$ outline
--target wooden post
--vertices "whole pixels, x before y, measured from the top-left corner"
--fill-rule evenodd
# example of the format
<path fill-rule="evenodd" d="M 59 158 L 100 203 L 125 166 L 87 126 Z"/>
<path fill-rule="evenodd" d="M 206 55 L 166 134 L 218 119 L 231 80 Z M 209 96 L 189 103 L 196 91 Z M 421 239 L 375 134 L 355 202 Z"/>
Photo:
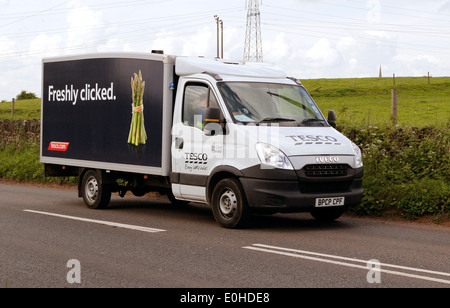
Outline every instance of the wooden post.
<path fill-rule="evenodd" d="M 395 79 L 395 72 L 393 75 L 393 85 L 395 85 L 396 84 Z"/>
<path fill-rule="evenodd" d="M 15 109 L 14 111 L 15 107 L 15 100 L 16 99 L 12 98 L 12 104 L 11 113 L 11 117 L 14 117 L 14 113 Z"/>
<path fill-rule="evenodd" d="M 397 125 L 398 116 L 397 101 L 397 89 L 392 89 L 391 101 L 392 103 L 392 119 L 393 125 Z"/>

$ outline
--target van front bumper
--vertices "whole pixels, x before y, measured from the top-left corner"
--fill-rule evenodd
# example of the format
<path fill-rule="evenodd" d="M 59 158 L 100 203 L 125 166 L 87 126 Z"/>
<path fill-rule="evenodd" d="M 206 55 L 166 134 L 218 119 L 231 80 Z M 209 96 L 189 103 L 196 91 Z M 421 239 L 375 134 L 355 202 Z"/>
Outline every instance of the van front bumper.
<path fill-rule="evenodd" d="M 360 204 L 364 191 L 362 187 L 363 168 L 356 169 L 348 168 L 345 175 L 332 175 L 310 176 L 306 174 L 304 170 L 296 170 L 262 169 L 253 167 L 243 171 L 244 176 L 240 178 L 241 183 L 244 189 L 249 207 L 256 212 L 285 213 L 306 212 L 310 212 L 316 208 L 316 203 L 318 199 L 344 197 L 345 199 L 344 207 L 348 208 L 350 206 Z"/>

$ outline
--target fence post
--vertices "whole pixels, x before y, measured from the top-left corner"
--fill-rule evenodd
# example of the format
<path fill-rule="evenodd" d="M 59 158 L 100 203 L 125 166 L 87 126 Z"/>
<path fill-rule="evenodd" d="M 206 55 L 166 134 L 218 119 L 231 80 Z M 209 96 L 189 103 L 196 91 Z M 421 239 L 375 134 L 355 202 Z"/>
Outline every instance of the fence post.
<path fill-rule="evenodd" d="M 392 89 L 391 95 L 392 111 L 392 119 L 393 125 L 397 125 L 398 114 L 397 103 L 397 89 Z"/>
<path fill-rule="evenodd" d="M 14 113 L 15 109 L 14 111 L 15 107 L 15 100 L 16 99 L 12 98 L 12 106 L 11 113 L 11 117 L 14 117 Z"/>

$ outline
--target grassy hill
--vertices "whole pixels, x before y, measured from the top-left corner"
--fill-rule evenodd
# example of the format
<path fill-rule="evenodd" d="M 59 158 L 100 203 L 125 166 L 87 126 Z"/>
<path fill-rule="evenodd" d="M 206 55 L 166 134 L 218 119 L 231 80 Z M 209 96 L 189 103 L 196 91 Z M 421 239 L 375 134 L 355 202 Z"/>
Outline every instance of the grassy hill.
<path fill-rule="evenodd" d="M 450 122 L 450 77 L 430 78 L 430 84 L 427 77 L 401 77 L 395 79 L 395 86 L 392 78 L 370 78 L 348 79 L 324 79 L 302 80 L 303 84 L 325 114 L 330 110 L 335 110 L 341 124 L 375 125 L 391 124 L 391 89 L 397 89 L 398 103 L 398 125 L 403 125 L 420 127 L 429 126 L 444 126 Z"/>
<path fill-rule="evenodd" d="M 321 79 L 301 80 L 326 116 L 328 110 L 335 110 L 338 116 L 338 120 L 341 124 L 362 125 L 382 125 L 391 123 L 391 89 L 396 88 L 398 92 L 398 124 L 402 125 L 419 127 L 430 126 L 444 126 L 450 122 L 450 77 L 440 77 L 430 78 L 430 84 L 427 77 L 396 77 L 394 86 L 392 78 Z M 40 119 L 40 99 L 16 101 L 14 119 Z M 11 102 L 2 102 L 0 106 L 0 119 L 11 119 Z"/>
<path fill-rule="evenodd" d="M 41 115 L 41 99 L 34 99 L 30 100 L 24 100 L 16 101 L 14 105 L 14 117 L 11 117 L 12 102 L 0 102 L 0 120 L 8 119 L 12 120 L 23 119 L 40 119 Z"/>

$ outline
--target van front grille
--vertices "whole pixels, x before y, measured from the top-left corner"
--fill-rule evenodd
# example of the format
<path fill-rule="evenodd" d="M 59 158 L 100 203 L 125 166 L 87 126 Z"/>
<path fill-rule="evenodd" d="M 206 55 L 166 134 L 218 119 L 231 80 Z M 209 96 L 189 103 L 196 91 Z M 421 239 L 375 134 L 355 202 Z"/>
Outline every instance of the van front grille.
<path fill-rule="evenodd" d="M 345 164 L 319 164 L 315 165 L 307 165 L 304 169 L 306 176 L 313 177 L 320 177 L 341 176 L 346 176 L 349 166 Z"/>

